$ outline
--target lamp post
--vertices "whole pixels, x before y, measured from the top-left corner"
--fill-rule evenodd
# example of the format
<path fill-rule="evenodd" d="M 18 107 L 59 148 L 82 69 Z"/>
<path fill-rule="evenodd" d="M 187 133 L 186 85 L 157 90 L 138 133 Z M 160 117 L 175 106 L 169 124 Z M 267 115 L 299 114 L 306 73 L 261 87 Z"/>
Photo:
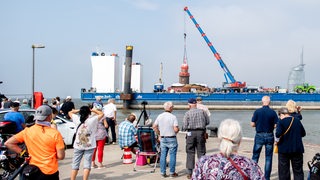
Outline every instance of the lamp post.
<path fill-rule="evenodd" d="M 31 107 L 34 108 L 34 89 L 35 73 L 35 49 L 38 48 L 45 48 L 45 46 L 40 44 L 33 44 L 32 46 L 33 52 L 32 67 L 32 88 L 31 103 Z"/>

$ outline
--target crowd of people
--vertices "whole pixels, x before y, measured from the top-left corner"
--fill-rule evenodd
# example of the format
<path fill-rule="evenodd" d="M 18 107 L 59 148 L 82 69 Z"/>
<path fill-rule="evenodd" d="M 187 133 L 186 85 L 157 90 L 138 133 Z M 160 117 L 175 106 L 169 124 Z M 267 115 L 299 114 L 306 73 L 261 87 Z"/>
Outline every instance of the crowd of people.
<path fill-rule="evenodd" d="M 304 148 L 302 140 L 306 133 L 302 123 L 301 107 L 297 106 L 295 102 L 291 100 L 287 102 L 286 107 L 279 108 L 278 113 L 270 107 L 270 97 L 265 95 L 262 99 L 262 107 L 255 110 L 252 116 L 251 125 L 255 130 L 254 144 L 252 148 L 252 159 L 238 154 L 238 150 L 242 139 L 242 131 L 239 121 L 232 119 L 226 119 L 221 122 L 218 129 L 219 147 L 220 152 L 216 154 L 206 155 L 207 127 L 210 123 L 211 112 L 202 102 L 201 98 L 190 98 L 188 102 L 189 110 L 185 112 L 181 125 L 174 114 L 174 106 L 171 101 L 165 102 L 163 106 L 164 112 L 158 115 L 152 126 L 154 131 L 158 138 L 160 150 L 160 177 L 176 177 L 180 175 L 176 172 L 176 159 L 178 147 L 177 133 L 181 130 L 186 132 L 185 142 L 186 162 L 185 161 L 187 179 L 270 179 L 272 168 L 274 145 L 278 145 L 278 176 L 280 180 L 290 179 L 290 164 L 292 164 L 294 179 L 304 179 L 303 168 L 303 158 Z M 23 149 L 19 148 L 18 143 L 25 143 L 31 158 L 30 164 L 40 168 L 39 179 L 59 179 L 58 160 L 64 159 L 65 149 L 61 135 L 56 127 L 52 126 L 52 120 L 55 115 L 59 114 L 73 121 L 76 126 L 76 136 L 73 146 L 73 154 L 71 179 L 76 179 L 82 159 L 83 159 L 83 179 L 89 179 L 91 168 L 104 168 L 103 159 L 104 147 L 106 143 L 119 144 L 120 149 L 129 148 L 135 154 L 139 144 L 137 136 L 137 125 L 134 123 L 137 119 L 136 115 L 132 113 L 118 125 L 118 131 L 116 131 L 117 121 L 117 110 L 114 99 L 109 99 L 105 106 L 102 102 L 102 98 L 98 97 L 94 103 L 76 109 L 71 97 L 69 96 L 61 103 L 59 97 L 52 99 L 51 103 L 45 98 L 42 105 L 36 109 L 35 119 L 35 125 L 29 128 L 25 128 L 25 124 L 18 111 L 19 107 L 28 108 L 28 100 L 21 105 L 16 102 L 10 102 L 11 112 L 6 114 L 4 118 L 14 120 L 17 124 L 17 133 L 4 144 L 10 149 L 18 153 L 23 153 Z M 259 167 L 258 162 L 263 146 L 265 146 L 265 160 L 264 171 Z M 111 137 L 107 134 L 110 128 Z M 53 163 L 49 166 L 45 165 L 49 162 Z M 168 154 L 170 161 L 166 162 Z M 168 175 L 166 169 L 168 165 L 169 169 Z M 8 104 L 8 99 L 3 105 Z"/>

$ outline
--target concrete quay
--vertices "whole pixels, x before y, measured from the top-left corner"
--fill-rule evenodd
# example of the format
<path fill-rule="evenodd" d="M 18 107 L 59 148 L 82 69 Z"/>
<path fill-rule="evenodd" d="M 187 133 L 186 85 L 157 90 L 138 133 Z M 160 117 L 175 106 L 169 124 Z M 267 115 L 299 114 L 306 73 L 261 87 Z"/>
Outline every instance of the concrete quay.
<path fill-rule="evenodd" d="M 133 171 L 134 164 L 123 164 L 122 158 L 123 152 L 118 145 L 105 145 L 103 163 L 107 167 L 102 169 L 92 169 L 90 174 L 89 179 L 94 180 L 108 179 L 113 180 L 127 180 L 125 179 L 140 180 L 145 179 L 154 180 L 163 179 L 160 175 L 160 169 L 158 163 L 155 173 L 146 172 L 140 171 Z M 177 135 L 179 147 L 178 146 L 177 158 L 176 171 L 179 175 L 176 179 L 186 179 L 185 164 L 186 164 L 185 141 L 185 133 L 182 132 Z M 71 148 L 66 150 L 66 155 L 65 159 L 59 162 L 60 180 L 66 180 L 70 179 L 72 158 L 73 154 L 73 149 Z M 313 156 L 318 152 L 320 152 L 320 145 L 308 144 L 304 144 L 305 149 L 304 158 L 304 167 L 305 179 L 307 179 L 308 167 L 307 162 L 312 160 Z M 249 158 L 252 156 L 253 139 L 243 138 L 238 153 Z M 212 154 L 219 153 L 219 142 L 218 138 L 209 137 L 207 141 L 207 155 Z M 274 153 L 273 158 L 273 165 L 272 170 L 271 179 L 275 180 L 278 179 L 278 155 Z M 264 149 L 263 149 L 260 156 L 260 160 L 259 165 L 264 172 Z M 150 170 L 150 171 L 154 168 L 146 164 L 145 166 L 137 166 L 137 170 Z M 82 163 L 77 177 L 78 180 L 82 179 L 83 176 Z M 133 162 L 135 161 L 135 157 L 136 156 L 132 155 Z M 167 168 L 167 175 L 169 171 L 169 168 Z M 169 160 L 169 157 L 166 158 Z"/>

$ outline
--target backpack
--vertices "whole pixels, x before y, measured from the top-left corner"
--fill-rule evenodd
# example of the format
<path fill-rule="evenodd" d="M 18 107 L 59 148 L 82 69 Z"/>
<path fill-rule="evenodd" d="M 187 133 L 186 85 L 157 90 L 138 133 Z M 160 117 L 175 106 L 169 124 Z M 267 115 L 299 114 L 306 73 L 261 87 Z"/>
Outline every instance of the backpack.
<path fill-rule="evenodd" d="M 308 162 L 308 166 L 310 171 L 309 172 L 309 178 L 307 179 L 314 180 L 320 180 L 320 153 L 316 153 L 312 160 Z"/>

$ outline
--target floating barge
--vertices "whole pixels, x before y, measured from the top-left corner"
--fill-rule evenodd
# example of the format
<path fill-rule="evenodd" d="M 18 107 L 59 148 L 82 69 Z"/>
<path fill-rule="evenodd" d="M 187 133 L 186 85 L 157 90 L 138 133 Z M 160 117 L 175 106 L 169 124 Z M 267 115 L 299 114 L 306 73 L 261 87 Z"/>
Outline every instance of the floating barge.
<path fill-rule="evenodd" d="M 202 97 L 203 101 L 208 102 L 243 102 L 241 103 L 248 102 L 261 102 L 261 98 L 266 95 L 270 96 L 272 102 L 284 102 L 289 100 L 293 100 L 297 102 L 320 102 L 320 94 L 318 93 L 311 94 L 283 93 L 165 93 L 161 92 L 159 93 L 132 93 L 132 104 L 137 104 L 143 101 L 161 102 L 165 101 L 182 102 L 186 102 L 190 98 Z M 81 92 L 81 101 L 95 101 L 97 96 L 101 96 L 103 100 L 107 100 L 113 98 L 118 101 L 121 100 L 121 93 L 110 93 L 88 92 Z"/>

